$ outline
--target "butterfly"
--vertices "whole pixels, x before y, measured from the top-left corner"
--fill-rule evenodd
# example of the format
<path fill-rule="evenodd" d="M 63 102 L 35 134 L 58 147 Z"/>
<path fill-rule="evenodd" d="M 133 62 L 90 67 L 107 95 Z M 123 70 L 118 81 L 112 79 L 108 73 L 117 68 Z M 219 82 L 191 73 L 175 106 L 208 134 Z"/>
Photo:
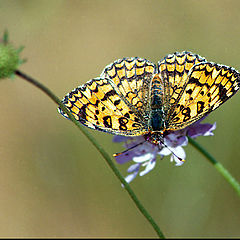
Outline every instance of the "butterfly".
<path fill-rule="evenodd" d="M 240 84 L 240 74 L 233 68 L 208 61 L 199 55 L 186 51 L 179 53 L 169 54 L 156 64 L 153 63 L 146 59 L 137 57 L 125 58 L 117 60 L 105 67 L 100 77 L 95 78 L 76 88 L 65 96 L 62 102 L 79 122 L 89 128 L 118 135 L 129 136 L 144 136 L 146 140 L 154 144 L 158 144 L 163 142 L 163 137 L 170 132 L 183 129 L 204 117 L 217 108 L 223 103 L 230 98 L 239 90 Z M 58 110 L 64 117 L 69 118 L 59 107 Z"/>

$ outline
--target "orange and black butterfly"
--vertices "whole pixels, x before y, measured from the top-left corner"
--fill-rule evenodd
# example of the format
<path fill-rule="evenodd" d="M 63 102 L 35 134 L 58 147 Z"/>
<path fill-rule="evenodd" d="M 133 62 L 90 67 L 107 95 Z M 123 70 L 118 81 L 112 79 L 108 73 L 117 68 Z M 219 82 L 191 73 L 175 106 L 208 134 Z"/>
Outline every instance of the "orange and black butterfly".
<path fill-rule="evenodd" d="M 157 65 L 145 59 L 136 57 L 119 59 L 107 66 L 99 77 L 91 80 L 67 94 L 63 100 L 64 105 L 68 108 L 76 119 L 84 125 L 90 128 L 118 135 L 129 136 L 145 136 L 148 141 L 157 144 L 161 142 L 165 133 L 182 129 L 202 118 L 214 110 L 231 97 L 238 91 L 240 84 L 240 74 L 234 69 L 230 67 L 210 62 L 198 55 L 188 52 L 170 54 L 157 63 Z M 66 117 L 68 116 L 59 108 L 59 112 Z"/>

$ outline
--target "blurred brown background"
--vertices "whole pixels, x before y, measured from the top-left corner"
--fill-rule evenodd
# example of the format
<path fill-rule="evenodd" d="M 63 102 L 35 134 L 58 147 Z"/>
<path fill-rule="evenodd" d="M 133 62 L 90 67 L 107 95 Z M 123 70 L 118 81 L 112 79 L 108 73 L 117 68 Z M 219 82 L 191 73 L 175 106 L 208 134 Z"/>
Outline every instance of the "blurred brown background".
<path fill-rule="evenodd" d="M 104 160 L 92 145 L 71 122 L 66 120 L 56 112 L 57 106 L 38 89 L 18 77 L 13 80 L 8 79 L 0 81 L 0 133 L 0 237 L 149 237 L 157 237 L 152 228 L 139 212 Z M 240 33 L 240 1 L 215 0 L 193 1 L 150 1 L 116 1 L 104 0 L 100 1 L 32 0 L 24 1 L 0 0 L 0 34 L 7 28 L 10 34 L 10 40 L 16 46 L 25 45 L 22 57 L 29 59 L 20 69 L 37 79 L 47 86 L 61 98 L 74 88 L 92 78 L 99 76 L 104 67 L 118 58 L 136 56 L 147 58 L 155 63 L 167 54 L 177 51 L 187 50 L 201 55 L 212 61 L 232 66 L 240 71 L 240 49 L 239 45 Z M 155 219 L 167 237 L 240 237 L 240 199 L 232 188 L 207 160 L 191 146 L 186 146 L 187 162 L 181 167 L 175 167 L 167 157 L 162 161 L 158 161 L 154 170 L 145 176 L 136 178 L 131 184 L 136 194 Z M 213 137 L 201 137 L 197 140 L 208 150 L 240 181 L 240 104 L 239 93 L 204 120 L 211 123 L 217 121 L 217 128 Z M 113 144 L 111 135 L 99 132 L 90 131 L 100 141 L 109 154 L 123 150 L 121 144 Z M 125 177 L 128 165 L 118 166 Z"/>

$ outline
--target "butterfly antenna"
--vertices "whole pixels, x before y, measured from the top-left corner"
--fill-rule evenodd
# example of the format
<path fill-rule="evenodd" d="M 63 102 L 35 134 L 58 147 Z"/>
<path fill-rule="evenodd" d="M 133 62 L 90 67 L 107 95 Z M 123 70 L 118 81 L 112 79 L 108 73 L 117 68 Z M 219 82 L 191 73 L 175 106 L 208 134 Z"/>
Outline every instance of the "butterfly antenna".
<path fill-rule="evenodd" d="M 160 140 L 161 144 L 169 150 L 176 158 L 182 162 L 185 162 L 185 159 L 183 159 L 176 155 L 164 142 Z"/>
<path fill-rule="evenodd" d="M 144 141 L 137 144 L 121 152 L 113 154 L 114 157 L 118 156 L 129 151 L 130 150 L 131 150 L 136 147 L 146 142 L 146 140 L 144 140 Z"/>

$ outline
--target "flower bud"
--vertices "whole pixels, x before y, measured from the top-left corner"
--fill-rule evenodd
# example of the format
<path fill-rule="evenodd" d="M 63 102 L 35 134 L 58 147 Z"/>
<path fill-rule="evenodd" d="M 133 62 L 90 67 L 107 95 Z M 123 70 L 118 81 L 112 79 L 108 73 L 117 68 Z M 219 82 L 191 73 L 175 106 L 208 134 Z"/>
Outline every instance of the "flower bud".
<path fill-rule="evenodd" d="M 11 77 L 17 69 L 19 65 L 20 61 L 19 56 L 19 51 L 15 49 L 10 45 L 8 44 L 0 43 L 0 79 L 5 78 Z"/>

